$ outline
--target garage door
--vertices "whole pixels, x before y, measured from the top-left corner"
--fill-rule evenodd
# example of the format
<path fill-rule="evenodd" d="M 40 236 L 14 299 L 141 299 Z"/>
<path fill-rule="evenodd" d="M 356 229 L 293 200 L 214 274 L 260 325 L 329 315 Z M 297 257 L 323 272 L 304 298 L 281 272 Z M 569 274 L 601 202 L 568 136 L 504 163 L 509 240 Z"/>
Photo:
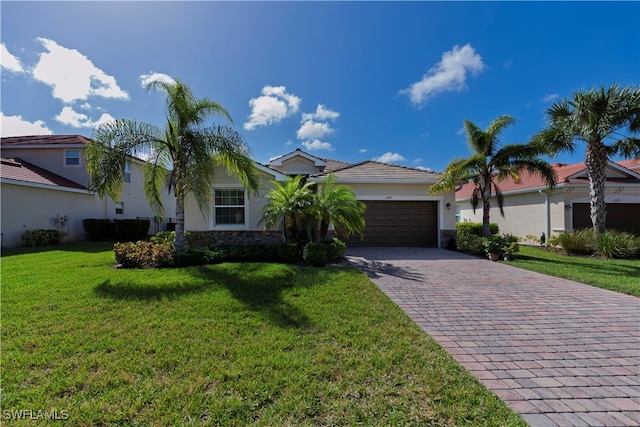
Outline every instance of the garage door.
<path fill-rule="evenodd" d="M 629 232 L 637 234 L 640 234 L 640 204 L 611 203 L 606 206 L 607 211 L 606 218 L 606 228 Z M 575 203 L 573 206 L 573 229 L 588 228 L 592 228 L 592 222 L 590 216 L 590 205 L 586 203 Z"/>
<path fill-rule="evenodd" d="M 437 202 L 427 201 L 364 201 L 367 207 L 364 216 L 366 223 L 363 240 L 358 236 L 352 236 L 348 244 L 352 246 L 422 246 L 437 247 Z"/>

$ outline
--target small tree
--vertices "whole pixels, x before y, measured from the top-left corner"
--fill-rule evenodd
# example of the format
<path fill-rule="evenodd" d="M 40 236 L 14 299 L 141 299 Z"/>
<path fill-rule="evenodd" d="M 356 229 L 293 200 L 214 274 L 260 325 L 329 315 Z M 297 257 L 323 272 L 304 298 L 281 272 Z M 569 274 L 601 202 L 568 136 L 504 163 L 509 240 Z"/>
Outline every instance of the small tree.
<path fill-rule="evenodd" d="M 336 231 L 340 236 L 346 239 L 351 233 L 359 233 L 362 239 L 365 226 L 365 222 L 363 215 L 366 209 L 366 205 L 356 199 L 355 192 L 348 186 L 335 184 L 335 176 L 330 173 L 326 180 L 320 184 L 317 192 L 315 196 L 315 205 L 320 222 L 318 236 L 320 240 L 325 240 L 330 225 L 333 224 Z"/>

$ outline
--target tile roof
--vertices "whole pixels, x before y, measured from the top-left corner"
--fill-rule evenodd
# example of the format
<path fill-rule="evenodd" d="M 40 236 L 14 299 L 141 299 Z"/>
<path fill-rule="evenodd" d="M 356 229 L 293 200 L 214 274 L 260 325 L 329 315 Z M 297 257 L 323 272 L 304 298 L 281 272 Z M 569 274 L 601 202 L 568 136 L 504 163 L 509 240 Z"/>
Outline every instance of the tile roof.
<path fill-rule="evenodd" d="M 517 183 L 509 176 L 497 185 L 503 193 L 534 188 L 543 188 L 547 185 L 539 174 L 532 174 L 526 171 L 522 171 L 520 175 L 521 179 L 521 183 Z M 586 165 L 584 163 L 570 164 L 555 163 L 551 165 L 556 172 L 558 184 L 567 183 L 589 183 L 586 174 L 583 175 L 579 173 L 586 171 Z M 456 190 L 456 199 L 462 199 L 471 197 L 474 187 L 473 183 L 466 183 Z M 623 182 L 639 182 L 635 179 L 616 178 L 618 179 L 608 179 L 608 181 Z M 640 167 L 640 161 L 631 160 L 626 162 L 636 162 Z M 618 165 L 625 167 L 623 162 L 617 162 Z"/>
<path fill-rule="evenodd" d="M 404 180 L 428 182 L 434 182 L 438 180 L 440 175 L 437 173 L 420 169 L 378 162 L 371 160 L 365 161 L 353 164 L 348 164 L 344 167 L 329 171 L 316 175 L 317 177 L 325 176 L 330 172 L 334 174 L 338 180 L 362 180 L 363 182 L 380 180 L 391 181 L 397 180 L 400 181 Z"/>
<path fill-rule="evenodd" d="M 0 161 L 0 178 L 36 184 L 86 190 L 87 188 L 75 182 L 56 174 L 32 164 L 19 158 L 2 158 Z"/>
<path fill-rule="evenodd" d="M 57 145 L 80 144 L 86 144 L 91 140 L 81 135 L 33 135 L 29 136 L 24 136 L 2 137 L 1 140 L 1 145 L 4 146 L 41 145 Z"/>
<path fill-rule="evenodd" d="M 617 162 L 617 164 L 624 167 L 637 173 L 640 173 L 640 159 L 629 159 L 631 160 L 626 160 Z"/>

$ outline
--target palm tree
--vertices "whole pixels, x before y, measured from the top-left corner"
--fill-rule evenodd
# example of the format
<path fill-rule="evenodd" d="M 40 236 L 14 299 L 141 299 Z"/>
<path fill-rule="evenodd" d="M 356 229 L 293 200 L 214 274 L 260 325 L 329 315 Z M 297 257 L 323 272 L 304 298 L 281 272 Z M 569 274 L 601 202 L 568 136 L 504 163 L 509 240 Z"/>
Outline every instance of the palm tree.
<path fill-rule="evenodd" d="M 351 188 L 344 185 L 335 185 L 335 176 L 330 173 L 326 180 L 320 184 L 317 192 L 315 196 L 315 205 L 320 222 L 319 232 L 318 232 L 320 240 L 326 239 L 326 235 L 330 224 L 333 224 L 338 234 L 345 239 L 352 233 L 359 233 L 362 238 L 365 227 L 365 222 L 363 215 L 366 209 L 366 205 L 356 199 L 355 194 Z"/>
<path fill-rule="evenodd" d="M 288 179 L 283 183 L 271 181 L 274 188 L 266 195 L 267 201 L 262 210 L 262 216 L 260 223 L 265 223 L 265 229 L 283 226 L 286 241 L 291 241 L 298 242 L 305 237 L 310 239 L 312 223 L 316 216 L 316 212 L 314 202 L 313 183 L 305 182 L 304 176 L 300 175 Z M 306 236 L 302 233 L 306 231 Z"/>
<path fill-rule="evenodd" d="M 107 196 L 116 201 L 122 189 L 124 165 L 129 156 L 143 156 L 147 158 L 144 170 L 144 192 L 153 210 L 161 218 L 164 214 L 161 193 L 165 185 L 169 184 L 169 190 L 173 189 L 176 200 L 176 234 L 175 247 L 181 250 L 184 246 L 184 221 L 185 203 L 187 195 L 193 196 L 201 212 L 207 215 L 212 214 L 214 169 L 221 164 L 238 177 L 247 188 L 257 192 L 259 185 L 258 174 L 250 157 L 250 151 L 241 135 L 228 126 L 204 127 L 207 116 L 217 115 L 230 120 L 230 116 L 223 106 L 206 98 L 197 99 L 186 84 L 177 80 L 173 82 L 154 81 L 148 85 L 148 89 L 159 89 L 166 94 L 166 122 L 164 130 L 150 124 L 121 119 L 101 125 L 95 131 L 94 140 L 87 145 L 87 167 L 91 177 L 91 187 L 102 198 Z"/>
<path fill-rule="evenodd" d="M 640 139 L 634 136 L 640 131 L 640 86 L 622 88 L 615 84 L 606 89 L 604 87 L 575 91 L 572 98 L 555 102 L 546 112 L 549 124 L 546 128 L 534 136 L 533 142 L 540 145 L 552 155 L 565 151 L 574 152 L 578 141 L 586 143 L 586 163 L 590 188 L 590 214 L 595 235 L 605 231 L 606 215 L 605 194 L 606 166 L 610 156 L 619 155 L 626 158 L 640 158 Z"/>
<path fill-rule="evenodd" d="M 490 235 L 490 220 L 491 196 L 495 193 L 500 213 L 504 218 L 504 197 L 497 184 L 510 175 L 516 182 L 520 182 L 520 174 L 522 170 L 540 174 L 549 186 L 555 185 L 556 176 L 553 168 L 539 157 L 539 148 L 531 144 L 510 144 L 499 147 L 499 135 L 507 127 L 515 123 L 515 119 L 509 115 L 504 115 L 496 118 L 484 131 L 469 120 L 464 120 L 464 125 L 468 142 L 473 153 L 470 157 L 463 159 L 454 159 L 447 167 L 438 182 L 429 189 L 433 195 L 455 188 L 458 183 L 472 181 L 475 187 L 471 199 L 474 214 L 481 200 L 483 211 L 483 224 L 482 233 L 485 238 Z"/>

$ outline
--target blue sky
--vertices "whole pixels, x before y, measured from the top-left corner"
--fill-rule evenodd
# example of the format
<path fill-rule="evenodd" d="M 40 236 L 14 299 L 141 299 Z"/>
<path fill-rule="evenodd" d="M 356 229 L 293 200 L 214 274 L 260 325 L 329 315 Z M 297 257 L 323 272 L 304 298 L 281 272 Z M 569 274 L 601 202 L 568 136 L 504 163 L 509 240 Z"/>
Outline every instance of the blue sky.
<path fill-rule="evenodd" d="M 250 147 L 259 163 L 298 148 L 318 156 L 353 162 L 376 159 L 406 166 L 443 170 L 452 158 L 469 155 L 462 127 L 465 118 L 485 128 L 497 115 L 512 114 L 519 122 L 502 134 L 502 143 L 522 143 L 545 125 L 544 111 L 555 100 L 570 96 L 574 90 L 612 84 L 631 85 L 640 82 L 640 2 L 149 2 L 1 2 L 1 135 L 52 134 L 80 134 L 90 137 L 96 124 L 120 117 L 164 125 L 164 103 L 160 93 L 147 92 L 143 84 L 153 78 L 178 78 L 189 85 L 197 97 L 207 97 L 225 105 Z M 579 162 L 585 158 L 581 151 L 554 161 Z"/>

